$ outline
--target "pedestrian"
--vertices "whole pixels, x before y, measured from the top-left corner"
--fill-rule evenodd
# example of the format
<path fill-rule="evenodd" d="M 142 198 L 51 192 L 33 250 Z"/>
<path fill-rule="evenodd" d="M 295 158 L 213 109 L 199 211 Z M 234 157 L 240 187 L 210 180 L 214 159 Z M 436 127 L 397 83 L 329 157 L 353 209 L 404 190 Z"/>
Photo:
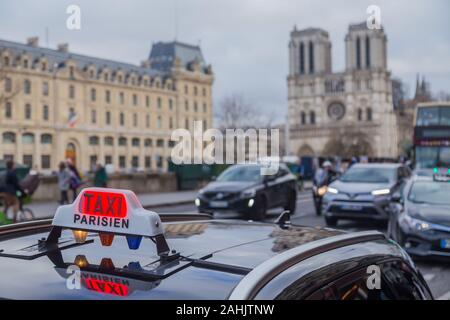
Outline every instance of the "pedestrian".
<path fill-rule="evenodd" d="M 60 162 L 59 166 L 59 170 L 57 174 L 58 178 L 58 185 L 60 192 L 60 204 L 62 205 L 67 204 L 69 203 L 68 196 L 68 191 L 70 187 L 71 180 L 72 174 L 64 162 Z"/>
<path fill-rule="evenodd" d="M 20 186 L 18 177 L 15 168 L 15 163 L 11 160 L 6 163 L 7 172 L 5 178 L 5 184 L 0 193 L 0 197 L 4 198 L 5 204 L 7 208 L 12 207 L 13 211 L 13 223 L 17 222 L 17 218 L 18 212 L 20 208 L 20 199 L 27 194 L 27 190 L 25 190 Z"/>
<path fill-rule="evenodd" d="M 100 164 L 97 164 L 96 167 L 94 178 L 94 185 L 95 187 L 99 187 L 106 188 L 107 186 L 108 178 L 107 173 L 105 167 Z"/>
<path fill-rule="evenodd" d="M 72 192 L 72 198 L 74 202 L 77 196 L 77 190 L 82 184 L 82 179 L 80 174 L 78 170 L 72 160 L 73 159 L 68 158 L 66 161 L 68 170 L 71 174 L 70 184 L 70 188 Z"/>

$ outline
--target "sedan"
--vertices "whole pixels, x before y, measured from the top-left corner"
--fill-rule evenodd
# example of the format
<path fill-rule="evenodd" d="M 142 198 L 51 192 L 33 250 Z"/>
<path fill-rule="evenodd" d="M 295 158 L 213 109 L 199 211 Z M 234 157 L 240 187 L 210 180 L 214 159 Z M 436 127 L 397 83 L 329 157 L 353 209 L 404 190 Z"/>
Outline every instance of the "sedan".
<path fill-rule="evenodd" d="M 286 165 L 281 164 L 277 173 L 272 175 L 261 175 L 261 165 L 249 165 L 235 165 L 230 167 L 226 170 L 214 181 L 210 183 L 204 188 L 200 190 L 195 202 L 199 212 L 205 213 L 224 212 L 235 212 L 240 213 L 249 218 L 255 220 L 261 220 L 265 218 L 267 210 L 276 207 L 281 207 L 293 213 L 295 212 L 297 192 L 297 179 L 289 170 Z"/>
<path fill-rule="evenodd" d="M 388 221 L 389 217 L 389 203 L 390 195 L 402 187 L 411 174 L 410 169 L 403 165 L 399 164 L 369 163 L 371 164 L 355 164 L 344 174 L 338 179 L 330 184 L 323 199 L 322 208 L 327 225 L 335 227 L 339 219 L 350 220 L 365 220 Z"/>

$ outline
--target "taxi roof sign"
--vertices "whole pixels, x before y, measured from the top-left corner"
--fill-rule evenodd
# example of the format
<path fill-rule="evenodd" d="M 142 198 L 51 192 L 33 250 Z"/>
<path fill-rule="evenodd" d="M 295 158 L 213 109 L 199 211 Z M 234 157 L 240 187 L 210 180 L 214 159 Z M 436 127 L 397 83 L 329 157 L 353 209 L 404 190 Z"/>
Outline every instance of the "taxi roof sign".
<path fill-rule="evenodd" d="M 159 215 L 155 212 L 144 209 L 135 194 L 131 190 L 97 188 L 84 188 L 72 204 L 60 206 L 57 210 L 53 220 L 52 225 L 66 228 L 91 231 L 108 232 L 116 234 L 130 235 L 152 237 L 163 234 L 163 229 Z"/>

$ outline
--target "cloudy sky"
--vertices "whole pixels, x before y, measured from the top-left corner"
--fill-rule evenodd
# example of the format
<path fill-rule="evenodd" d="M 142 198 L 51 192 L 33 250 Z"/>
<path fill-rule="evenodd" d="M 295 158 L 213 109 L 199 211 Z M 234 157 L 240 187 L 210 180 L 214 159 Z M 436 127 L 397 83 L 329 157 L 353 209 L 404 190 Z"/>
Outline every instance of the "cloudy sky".
<path fill-rule="evenodd" d="M 342 0 L 338 1 L 306 0 L 99 0 L 0 0 L 0 38 L 21 42 L 30 36 L 39 36 L 41 45 L 46 45 L 45 35 L 46 26 L 49 31 L 49 47 L 56 47 L 57 43 L 68 42 L 73 52 L 139 64 L 148 56 L 152 42 L 177 40 L 201 45 L 206 61 L 212 64 L 215 72 L 214 99 L 217 104 L 224 96 L 234 93 L 241 93 L 251 102 L 267 112 L 275 109 L 281 121 L 286 108 L 286 78 L 288 67 L 288 50 L 289 33 L 296 24 L 298 28 L 319 27 L 329 31 L 333 45 L 333 71 L 341 71 L 344 67 L 344 36 L 350 23 L 362 22 L 367 19 L 366 8 L 373 3 L 381 7 L 381 19 L 388 37 L 388 64 L 394 76 L 403 79 L 409 86 L 412 95 L 417 72 L 423 74 L 431 83 L 433 91 L 450 90 L 450 0 L 399 0 L 393 1 L 369 0 Z M 66 29 L 66 7 L 72 4 L 80 5 L 81 11 L 81 30 L 73 31 Z"/>

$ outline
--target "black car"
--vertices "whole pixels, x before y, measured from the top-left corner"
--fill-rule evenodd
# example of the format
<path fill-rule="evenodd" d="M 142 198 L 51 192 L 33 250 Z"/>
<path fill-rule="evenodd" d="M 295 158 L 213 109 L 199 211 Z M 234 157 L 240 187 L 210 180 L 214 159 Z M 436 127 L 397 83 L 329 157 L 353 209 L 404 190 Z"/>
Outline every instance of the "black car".
<path fill-rule="evenodd" d="M 335 226 L 340 219 L 349 220 L 365 220 L 369 219 L 379 221 L 388 221 L 389 217 L 389 200 L 391 195 L 400 189 L 411 175 L 411 171 L 407 166 L 400 164 L 374 163 L 356 164 L 349 169 L 339 178 L 328 186 L 326 193 L 322 201 L 322 211 L 324 214 L 327 225 L 331 226 Z"/>
<path fill-rule="evenodd" d="M 316 299 L 358 300 L 379 299 L 433 299 L 428 286 L 404 250 L 381 233 L 374 231 L 351 233 L 327 229 L 290 225 L 288 213 L 283 213 L 274 224 L 256 222 L 225 220 L 212 220 L 210 215 L 198 214 L 172 214 L 158 215 L 141 207 L 134 194 L 125 190 L 90 188 L 82 191 L 73 205 L 59 207 L 53 219 L 0 227 L 0 298 L 9 299 L 154 299 L 158 300 L 177 299 L 189 300 L 204 299 Z"/>
<path fill-rule="evenodd" d="M 450 258 L 450 175 L 444 174 L 445 175 L 423 176 L 415 176 L 408 182 L 402 191 L 393 195 L 392 200 L 392 216 L 389 222 L 388 235 L 401 245 L 405 247 L 406 251 L 415 256 L 438 258 L 442 257 L 446 259 Z"/>
<path fill-rule="evenodd" d="M 270 175 L 261 175 L 262 165 L 256 165 L 248 164 L 246 165 L 234 165 L 225 170 L 217 179 L 200 190 L 195 203 L 200 213 L 210 213 L 227 211 L 238 212 L 253 220 L 260 220 L 264 219 L 268 209 L 278 207 L 282 207 L 292 213 L 295 212 L 297 192 L 297 178 L 290 171 L 285 164 L 281 164 L 276 174 Z"/>

